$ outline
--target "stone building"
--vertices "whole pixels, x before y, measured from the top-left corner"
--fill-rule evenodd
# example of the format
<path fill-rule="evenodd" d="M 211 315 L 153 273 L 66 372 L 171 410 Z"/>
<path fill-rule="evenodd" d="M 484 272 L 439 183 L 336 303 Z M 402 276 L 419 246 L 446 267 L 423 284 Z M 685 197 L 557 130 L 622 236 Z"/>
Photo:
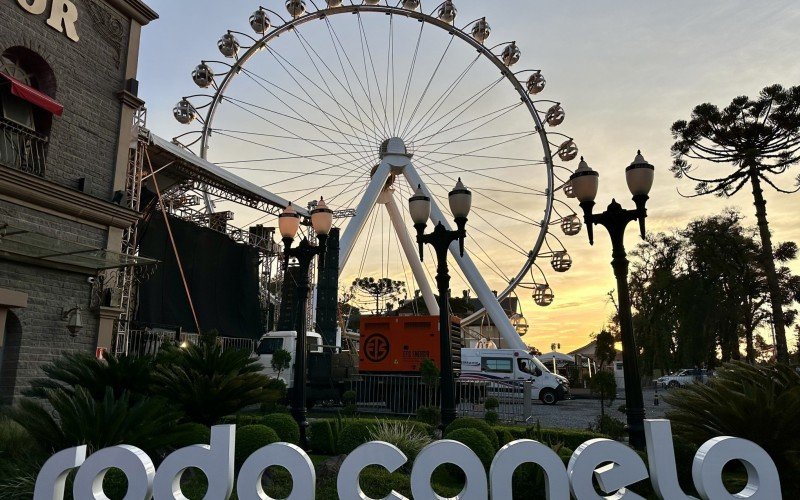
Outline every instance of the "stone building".
<path fill-rule="evenodd" d="M 122 313 L 117 277 L 124 268 L 142 262 L 124 252 L 123 243 L 128 228 L 139 218 L 126 198 L 132 122 L 143 102 L 136 96 L 138 85 L 136 78 L 140 28 L 158 16 L 140 0 L 0 0 L 0 402 L 10 402 L 32 379 L 41 376 L 41 365 L 66 352 L 93 352 L 111 347 L 114 330 Z"/>

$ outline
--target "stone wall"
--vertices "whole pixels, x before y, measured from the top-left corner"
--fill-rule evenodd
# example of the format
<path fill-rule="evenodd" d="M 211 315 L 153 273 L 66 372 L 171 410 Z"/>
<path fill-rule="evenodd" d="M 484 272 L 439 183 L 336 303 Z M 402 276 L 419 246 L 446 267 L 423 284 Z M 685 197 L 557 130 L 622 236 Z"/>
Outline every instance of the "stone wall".
<path fill-rule="evenodd" d="M 34 15 L 23 10 L 16 0 L 0 0 L 0 53 L 14 46 L 22 46 L 39 54 L 48 64 L 55 75 L 56 92 L 53 97 L 64 106 L 63 117 L 54 117 L 51 129 L 45 178 L 67 187 L 77 188 L 79 178 L 87 178 L 86 193 L 105 200 L 111 200 L 112 186 L 121 108 L 117 93 L 123 90 L 129 23 L 123 16 L 100 0 L 72 0 L 80 12 L 76 27 L 80 40 L 76 43 L 46 24 L 50 8 L 42 15 Z"/>

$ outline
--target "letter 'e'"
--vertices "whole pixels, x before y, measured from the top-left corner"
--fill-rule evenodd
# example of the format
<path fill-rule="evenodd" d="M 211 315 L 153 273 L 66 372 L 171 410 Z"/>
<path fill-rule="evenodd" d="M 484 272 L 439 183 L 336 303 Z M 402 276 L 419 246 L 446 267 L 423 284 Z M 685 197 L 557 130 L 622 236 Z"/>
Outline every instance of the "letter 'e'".
<path fill-rule="evenodd" d="M 625 487 L 648 478 L 648 473 L 645 465 L 634 450 L 619 442 L 601 438 L 589 440 L 578 447 L 573 454 L 569 462 L 567 469 L 573 496 L 582 500 L 602 500 L 606 497 L 598 495 L 593 484 L 592 478 L 594 474 L 601 489 L 608 494 L 617 494 L 612 497 L 618 500 L 642 500 L 644 499 Z M 608 464 L 599 468 L 600 464 Z"/>

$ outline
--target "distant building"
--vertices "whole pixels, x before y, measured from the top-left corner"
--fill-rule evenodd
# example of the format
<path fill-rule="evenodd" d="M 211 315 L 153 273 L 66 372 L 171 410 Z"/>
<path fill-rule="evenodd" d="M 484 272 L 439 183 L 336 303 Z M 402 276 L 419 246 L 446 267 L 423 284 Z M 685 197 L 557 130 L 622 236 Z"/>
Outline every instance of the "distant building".
<path fill-rule="evenodd" d="M 40 2 L 4 0 L 0 5 L 0 401 L 9 402 L 34 379 L 42 376 L 41 366 L 68 352 L 93 352 L 111 347 L 114 330 L 121 316 L 119 270 L 137 263 L 137 259 L 122 249 L 126 231 L 140 216 L 128 207 L 126 192 L 132 128 L 136 112 L 142 107 L 136 77 L 141 27 L 158 17 L 154 11 L 138 0 L 73 0 Z"/>

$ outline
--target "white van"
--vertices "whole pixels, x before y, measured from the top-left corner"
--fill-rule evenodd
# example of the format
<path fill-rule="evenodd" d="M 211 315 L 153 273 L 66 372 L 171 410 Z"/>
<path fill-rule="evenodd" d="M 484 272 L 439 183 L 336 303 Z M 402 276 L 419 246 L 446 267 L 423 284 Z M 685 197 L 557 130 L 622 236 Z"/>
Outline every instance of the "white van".
<path fill-rule="evenodd" d="M 288 387 L 293 387 L 293 372 L 294 358 L 290 363 L 290 367 L 281 371 L 279 377 L 277 372 L 271 367 L 272 355 L 279 350 L 286 350 L 294 356 L 296 349 L 297 334 L 293 331 L 273 331 L 263 335 L 256 346 L 256 353 L 259 358 L 259 362 L 262 366 L 262 372 L 272 378 L 279 378 L 283 380 Z M 313 332 L 308 332 L 306 336 L 307 348 L 308 352 L 322 352 L 322 338 L 320 334 Z"/>
<path fill-rule="evenodd" d="M 539 360 L 526 351 L 511 349 L 480 349 L 462 348 L 461 353 L 461 380 L 482 380 L 507 384 L 511 387 L 521 387 L 524 381 L 532 381 L 532 398 L 541 400 L 545 404 L 552 405 L 560 400 L 569 399 L 569 384 L 567 379 L 560 375 L 551 373 Z"/>

